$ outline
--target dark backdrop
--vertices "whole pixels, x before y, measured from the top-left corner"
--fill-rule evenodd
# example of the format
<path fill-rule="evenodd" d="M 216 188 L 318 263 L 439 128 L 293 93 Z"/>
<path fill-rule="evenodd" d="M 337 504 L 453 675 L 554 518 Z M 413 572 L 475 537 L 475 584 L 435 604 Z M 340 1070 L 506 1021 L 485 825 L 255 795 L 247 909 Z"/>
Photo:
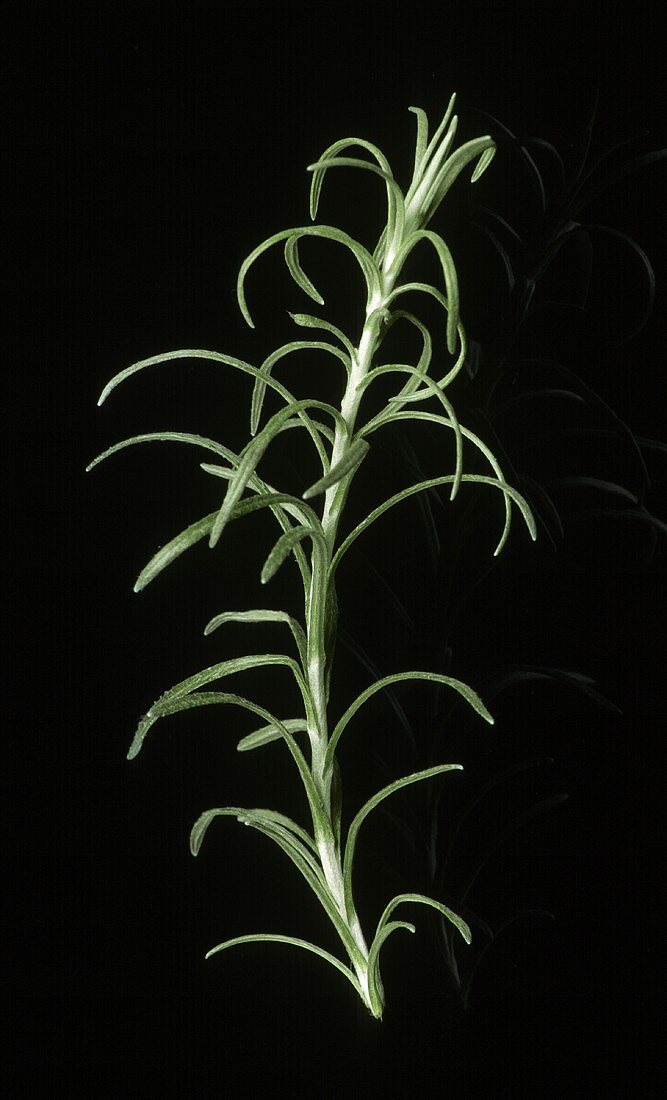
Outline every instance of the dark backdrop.
<path fill-rule="evenodd" d="M 497 786 L 460 835 L 451 891 L 518 816 L 527 820 L 482 868 L 465 910 L 496 929 L 517 910 L 548 910 L 555 920 L 518 920 L 500 936 L 479 967 L 465 1012 L 444 968 L 430 912 L 416 912 L 417 937 L 390 941 L 383 964 L 388 1006 L 382 1026 L 367 1021 L 341 979 L 318 960 L 287 948 L 254 945 L 204 963 L 203 955 L 216 941 L 256 929 L 327 939 L 328 933 L 300 879 L 256 833 L 219 821 L 196 862 L 187 851 L 190 824 L 209 805 L 268 805 L 302 815 L 301 797 L 278 745 L 241 757 L 233 746 L 252 726 L 241 712 L 173 718 L 154 729 L 137 761 L 124 760 L 136 720 L 164 688 L 216 659 L 284 644 L 279 628 L 235 627 L 204 640 L 203 623 L 224 608 L 297 605 L 296 572 L 288 567 L 264 590 L 257 583 L 272 531 L 261 516 L 229 529 L 214 561 L 199 547 L 137 597 L 131 584 L 156 547 L 216 504 L 216 489 L 188 449 L 165 445 L 125 452 L 86 476 L 84 465 L 107 445 L 143 430 L 192 430 L 239 448 L 246 443 L 250 385 L 231 371 L 191 362 L 159 367 L 125 383 L 99 411 L 94 403 L 108 377 L 135 360 L 176 347 L 214 348 L 256 363 L 294 332 L 285 310 L 312 308 L 273 255 L 262 260 L 247 284 L 257 328 L 249 331 L 235 304 L 235 278 L 243 257 L 272 231 L 308 222 L 306 168 L 332 140 L 352 133 L 377 142 L 405 181 L 415 132 L 408 105 L 424 106 L 434 127 L 455 90 L 465 136 L 488 129 L 474 108 L 486 109 L 519 137 L 551 141 L 572 168 L 599 92 L 593 147 L 598 151 L 645 131 L 612 165 L 666 145 L 656 4 L 355 4 L 250 3 L 241 4 L 15 4 L 3 47 L 9 289 L 4 364 L 6 474 L 12 505 L 6 531 L 6 669 L 8 976 L 17 1078 L 10 1095 L 52 1095 L 63 1088 L 110 1096 L 263 1094 L 354 1095 L 373 1081 L 389 1096 L 455 1089 L 463 1096 L 655 1095 L 654 1049 L 659 1033 L 658 819 L 665 709 L 664 649 L 665 531 L 644 516 L 619 518 L 625 498 L 558 496 L 563 513 L 608 508 L 617 514 L 566 518 L 553 546 L 543 532 L 534 548 L 516 522 L 509 547 L 453 623 L 447 619 L 461 585 L 474 582 L 494 550 L 498 509 L 472 533 L 449 589 L 454 518 L 440 515 L 441 559 L 428 558 L 416 507 L 363 548 L 414 623 L 409 629 L 366 559 L 350 557 L 340 582 L 341 624 L 384 672 L 436 663 L 446 642 L 452 674 L 481 687 L 508 664 L 557 667 L 587 675 L 612 708 L 563 683 L 520 681 L 497 696 L 494 734 L 459 715 L 446 728 L 436 758 L 467 765 L 441 821 L 444 840 L 465 802 L 483 783 L 524 760 L 553 759 Z M 619 181 L 593 203 L 588 219 L 632 236 L 650 258 L 657 278 L 654 313 L 640 336 L 616 348 L 642 311 L 648 280 L 641 255 L 617 235 L 598 242 L 587 315 L 548 309 L 524 335 L 523 355 L 558 357 L 644 439 L 664 438 L 665 168 L 657 162 Z M 461 266 L 463 318 L 482 349 L 478 386 L 508 330 L 501 258 L 471 224 L 468 183 L 461 179 L 439 222 Z M 535 412 L 531 404 L 502 437 L 520 472 L 535 479 L 583 474 L 638 489 L 637 456 L 626 438 L 558 436 L 546 457 L 523 451 Z M 378 704 L 341 752 L 348 811 L 413 763 L 391 711 Z M 359 893 L 370 925 L 390 890 L 422 888 L 425 874 L 391 821 L 378 816 L 359 858 Z M 531 234 L 540 201 L 521 155 L 507 144 L 474 196 Z M 370 179 L 341 171 L 326 180 L 321 216 L 372 243 L 381 222 L 380 191 Z M 338 323 L 357 324 L 360 288 L 354 268 L 325 244 L 302 252 Z M 351 514 L 405 477 L 389 440 L 368 458 Z M 293 365 L 278 375 L 300 393 L 337 393 L 335 368 Z M 333 689 L 341 705 L 371 677 L 342 645 Z M 652 480 L 646 510 L 665 523 L 665 454 L 643 449 Z M 401 696 L 425 747 L 435 726 L 431 696 L 416 689 Z M 276 460 L 276 477 L 295 491 L 303 482 L 304 453 L 295 444 Z M 416 432 L 408 437 L 434 475 L 443 468 L 437 439 Z M 559 181 L 554 154 L 532 146 L 550 187 Z M 262 680 L 265 701 L 288 700 L 283 677 Z M 578 422 L 566 401 L 546 427 Z M 418 812 L 421 789 L 394 808 Z M 460 387 L 461 409 L 474 405 L 475 389 Z M 568 267 L 554 274 L 556 288 L 569 285 Z"/>

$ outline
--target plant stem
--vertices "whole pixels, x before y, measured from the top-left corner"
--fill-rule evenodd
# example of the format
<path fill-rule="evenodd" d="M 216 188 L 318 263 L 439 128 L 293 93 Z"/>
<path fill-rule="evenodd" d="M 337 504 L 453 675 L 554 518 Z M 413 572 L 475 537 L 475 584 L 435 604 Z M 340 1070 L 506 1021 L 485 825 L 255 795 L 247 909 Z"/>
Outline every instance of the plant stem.
<path fill-rule="evenodd" d="M 312 752 L 311 769 L 328 824 L 326 831 L 316 825 L 316 841 L 324 874 L 331 893 L 362 957 L 351 959 L 361 986 L 366 1006 L 373 1015 L 378 1016 L 372 1005 L 368 987 L 368 947 L 354 906 L 349 910 L 344 901 L 342 854 L 338 840 L 339 822 L 334 820 L 331 795 L 333 772 L 332 765 L 324 766 L 328 739 L 327 708 L 329 689 L 327 670 L 335 643 L 336 623 L 331 621 L 336 612 L 334 580 L 329 571 L 339 523 L 352 479 L 356 471 L 352 470 L 326 491 L 322 520 L 326 544 L 326 556 L 313 547 L 307 640 L 307 680 L 314 706 L 313 726 L 308 729 Z M 341 460 L 351 443 L 363 391 L 358 387 L 369 371 L 382 339 L 382 312 L 400 271 L 382 266 L 382 288 L 368 301 L 362 333 L 354 356 L 341 406 L 344 425 L 337 423 L 331 459 L 331 467 Z"/>

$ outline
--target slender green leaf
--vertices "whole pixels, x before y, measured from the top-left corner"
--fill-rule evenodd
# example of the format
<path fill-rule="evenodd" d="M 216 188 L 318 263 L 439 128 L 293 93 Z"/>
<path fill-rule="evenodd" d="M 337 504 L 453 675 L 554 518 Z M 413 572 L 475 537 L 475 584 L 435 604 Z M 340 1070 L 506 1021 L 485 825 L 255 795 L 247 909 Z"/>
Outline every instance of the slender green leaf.
<path fill-rule="evenodd" d="M 509 535 L 511 526 L 510 488 L 493 453 L 479 437 L 462 426 L 460 430 L 463 437 L 469 439 L 488 460 L 497 477 L 497 481 L 483 478 L 483 475 L 462 475 L 461 481 L 477 480 L 481 483 L 496 484 L 503 493 L 505 509 L 505 523 L 500 540 L 494 552 L 494 556 L 498 556 L 505 544 Z M 382 422 L 375 423 L 371 422 L 363 427 L 358 434 L 366 435 L 380 427 L 397 420 L 411 419 L 429 421 L 451 428 L 451 422 L 441 415 L 427 412 L 423 413 L 415 411 L 401 410 L 400 412 L 388 414 Z M 531 519 L 524 513 L 532 538 L 537 536 L 533 533 L 534 521 L 528 510 Z M 516 502 L 521 508 L 521 504 L 517 495 Z"/>
<path fill-rule="evenodd" d="M 282 610 L 255 609 L 244 611 L 227 611 L 214 616 L 207 624 L 204 630 L 204 635 L 209 635 L 220 626 L 227 622 L 255 623 L 260 622 L 280 622 L 288 625 L 294 637 L 304 668 L 306 661 L 306 636 L 302 626 L 297 620 Z"/>
<path fill-rule="evenodd" d="M 421 229 L 410 233 L 401 246 L 396 261 L 400 269 L 416 244 L 423 239 L 429 241 L 435 249 L 440 262 L 445 282 L 447 297 L 447 346 L 450 354 L 455 354 L 457 329 L 459 318 L 459 295 L 458 280 L 453 259 L 449 250 L 443 239 L 435 232 L 425 229 Z"/>
<path fill-rule="evenodd" d="M 462 476 L 463 452 L 463 433 L 454 409 L 451 403 L 439 386 L 430 378 L 422 374 L 418 369 L 405 364 L 393 364 L 376 368 L 370 373 L 376 375 L 393 372 L 398 373 L 409 373 L 416 384 L 421 380 L 443 406 L 449 418 L 448 422 L 455 434 L 456 462 L 455 474 L 453 479 L 450 500 L 454 500 L 460 487 Z M 368 423 L 360 430 L 359 435 L 367 434 L 369 427 Z M 387 413 L 385 418 L 388 422 L 396 414 L 392 411 Z M 375 422 L 371 421 L 370 426 L 374 428 L 378 426 L 378 418 L 374 418 Z"/>
<path fill-rule="evenodd" d="M 417 130 L 413 174 L 413 179 L 416 179 L 420 174 L 426 151 L 428 140 L 428 119 L 424 109 L 417 107 L 411 106 L 407 109 L 416 115 L 417 121 Z"/>
<path fill-rule="evenodd" d="M 251 436 L 256 435 L 266 390 L 266 381 L 277 362 L 291 353 L 306 350 L 322 350 L 330 353 L 343 362 L 348 374 L 350 370 L 350 358 L 336 346 L 326 342 L 306 340 L 299 340 L 290 342 L 273 351 L 264 361 L 260 369 L 262 376 L 256 379 L 253 391 L 251 410 Z M 322 451 L 318 447 L 325 469 L 327 464 Z"/>
<path fill-rule="evenodd" d="M 400 242 L 404 236 L 405 216 L 405 206 L 403 194 L 395 180 L 388 165 L 386 170 L 359 158 L 334 156 L 321 159 L 317 162 L 308 166 L 307 170 L 323 175 L 326 170 L 335 167 L 355 167 L 369 171 L 383 179 L 386 185 L 388 201 L 387 228 L 387 233 L 390 243 L 394 241 Z"/>
<path fill-rule="evenodd" d="M 422 671 L 407 671 L 407 672 L 391 674 L 382 678 L 362 691 L 349 706 L 334 728 L 327 750 L 326 762 L 329 766 L 339 740 L 350 720 L 364 703 L 377 692 L 383 689 L 389 684 L 409 680 L 428 681 L 445 685 L 458 692 L 481 717 L 490 724 L 494 724 L 494 720 L 479 696 L 471 687 L 459 680 L 437 673 Z"/>
<path fill-rule="evenodd" d="M 369 449 L 369 444 L 363 439 L 355 439 L 344 453 L 340 460 L 326 474 L 307 489 L 303 494 L 303 499 L 307 500 L 323 492 L 331 486 L 338 483 L 344 476 L 358 467 L 365 457 Z"/>
<path fill-rule="evenodd" d="M 280 536 L 268 555 L 261 572 L 261 583 L 266 584 L 273 577 L 292 550 L 295 544 L 307 537 L 316 537 L 312 529 L 306 526 L 298 526 Z"/>
<path fill-rule="evenodd" d="M 317 955 L 324 959 L 346 976 L 359 996 L 363 998 L 361 988 L 357 979 L 350 969 L 339 960 L 324 950 L 309 942 L 298 938 L 283 935 L 258 933 L 234 938 L 223 942 L 207 952 L 206 959 L 219 952 L 235 945 L 252 942 L 276 942 L 290 944 L 300 947 Z"/>
<path fill-rule="evenodd" d="M 293 236 L 315 237 L 331 240 L 342 244 L 349 249 L 358 261 L 366 282 L 369 301 L 379 284 L 379 270 L 365 247 L 341 230 L 327 225 L 297 227 L 282 231 L 271 236 L 254 249 L 241 265 L 237 281 L 237 297 L 242 314 L 250 327 L 255 328 L 247 305 L 244 290 L 247 272 L 257 258 L 273 245 Z"/>
<path fill-rule="evenodd" d="M 219 456 L 227 458 L 232 452 L 227 448 L 213 440 L 189 433 L 171 432 L 152 432 L 138 435 L 119 442 L 108 448 L 88 464 L 85 471 L 88 472 L 111 455 L 130 446 L 145 442 L 166 441 L 185 442 L 213 452 Z"/>
<path fill-rule="evenodd" d="M 316 855 L 317 851 L 314 840 L 305 830 L 290 818 L 276 811 L 262 808 L 249 809 L 238 807 L 226 807 L 208 810 L 201 814 L 195 823 L 191 831 L 190 842 L 190 849 L 193 856 L 198 856 L 204 836 L 210 824 L 215 817 L 225 815 L 233 816 L 242 822 L 252 819 L 256 819 L 261 822 L 266 821 L 285 828 L 302 843 L 304 855 L 309 857 L 309 850 Z"/>
<path fill-rule="evenodd" d="M 382 789 L 364 804 L 352 821 L 348 831 L 344 857 L 343 874 L 346 906 L 349 916 L 354 913 L 351 882 L 357 837 L 361 825 L 368 815 L 377 805 L 391 794 L 404 787 L 445 772 L 453 770 L 463 770 L 462 765 L 438 765 L 412 774 L 397 780 Z"/>
<path fill-rule="evenodd" d="M 298 245 L 299 237 L 293 236 L 286 239 L 284 250 L 284 255 L 287 266 L 292 276 L 299 287 L 313 300 L 318 304 L 323 305 L 325 300 L 303 270 L 300 264 L 298 253 Z"/>
<path fill-rule="evenodd" d="M 295 323 L 301 327 L 316 329 L 320 329 L 328 332 L 335 336 L 342 343 L 351 359 L 355 356 L 356 352 L 352 343 L 342 330 L 331 323 L 323 319 L 312 315 L 301 313 L 294 313 L 288 311 L 289 315 Z"/>
<path fill-rule="evenodd" d="M 456 927 L 467 944 L 471 944 L 472 936 L 469 926 L 463 919 L 442 903 L 424 895 L 413 893 L 404 893 L 396 896 L 387 905 L 379 921 L 376 933 L 376 937 L 380 934 L 391 914 L 397 905 L 407 902 L 423 904 L 436 910 Z"/>
<path fill-rule="evenodd" d="M 321 163 L 352 146 L 357 146 L 369 152 L 375 157 L 382 172 L 388 177 L 393 178 L 389 162 L 383 152 L 375 145 L 363 139 L 355 138 L 344 138 L 336 141 L 327 148 L 319 159 Z M 316 217 L 323 182 L 327 167 L 308 168 L 313 171 L 310 193 L 310 214 L 312 221 Z"/>
<path fill-rule="evenodd" d="M 400 491 L 377 507 L 359 524 L 352 530 L 339 546 L 331 562 L 330 569 L 332 576 L 338 567 L 342 558 L 354 541 L 381 515 L 396 504 L 412 495 L 441 484 L 451 483 L 454 475 L 445 475 L 439 478 L 430 479 Z M 526 501 L 518 492 L 504 482 L 482 475 L 463 475 L 461 481 L 489 485 L 495 487 L 515 501 L 522 513 L 532 539 L 536 540 L 537 534 L 534 518 Z M 496 556 L 502 547 L 500 543 L 495 552 Z"/>
<path fill-rule="evenodd" d="M 282 738 L 281 732 L 275 724 L 270 723 L 252 732 L 240 740 L 237 745 L 237 752 L 249 751 Z M 308 728 L 308 723 L 303 719 L 283 719 L 280 724 L 292 733 L 305 732 Z"/>
<path fill-rule="evenodd" d="M 272 714 L 243 697 L 231 693 L 221 692 L 207 692 L 197 691 L 193 689 L 181 695 L 171 696 L 168 691 L 154 704 L 140 721 L 127 755 L 127 760 L 134 759 L 138 754 L 148 732 L 158 719 L 194 707 L 213 704 L 231 704 L 240 706 L 262 716 L 280 729 L 281 735 L 297 747 L 290 734 Z M 257 667 L 262 664 L 286 663 L 289 659 L 262 661 L 253 656 L 241 669 L 237 667 L 232 671 L 240 671 L 244 668 Z M 238 658 L 213 667 L 220 668 L 249 660 L 245 658 Z M 212 676 L 203 680 L 201 687 L 218 677 Z M 271 658 L 275 655 L 265 655 Z"/>
<path fill-rule="evenodd" d="M 181 532 L 158 550 L 141 572 L 138 577 L 133 590 L 138 593 L 142 590 L 165 568 L 174 560 L 192 546 L 210 534 L 217 512 L 217 510 L 197 521 Z"/>
<path fill-rule="evenodd" d="M 301 671 L 294 659 L 282 654 L 265 653 L 261 654 L 246 655 L 220 662 L 201 671 L 176 684 L 159 698 L 151 709 L 152 712 L 157 711 L 165 703 L 169 703 L 190 693 L 197 690 L 211 682 L 253 668 L 271 665 L 284 665 L 291 670 L 301 690 L 305 687 Z M 269 715 L 267 720 L 272 720 L 273 716 Z"/>
<path fill-rule="evenodd" d="M 381 1017 L 383 1005 L 379 964 L 379 956 L 380 950 L 387 938 L 396 930 L 403 929 L 415 934 L 415 926 L 407 922 L 399 921 L 394 921 L 385 926 L 376 936 L 370 949 L 368 961 L 368 978 L 369 994 L 374 1012 L 377 1017 Z"/>
<path fill-rule="evenodd" d="M 232 366 L 242 372 L 257 376 L 259 373 L 258 369 L 247 363 L 234 357 L 213 351 L 201 349 L 180 349 L 173 351 L 159 354 L 134 363 L 117 374 L 110 380 L 104 388 L 98 400 L 98 407 L 102 404 L 113 390 L 127 378 L 149 366 L 170 362 L 177 359 L 188 358 L 199 358 Z M 293 401 L 294 397 L 285 388 L 274 383 L 272 387 L 288 400 Z"/>

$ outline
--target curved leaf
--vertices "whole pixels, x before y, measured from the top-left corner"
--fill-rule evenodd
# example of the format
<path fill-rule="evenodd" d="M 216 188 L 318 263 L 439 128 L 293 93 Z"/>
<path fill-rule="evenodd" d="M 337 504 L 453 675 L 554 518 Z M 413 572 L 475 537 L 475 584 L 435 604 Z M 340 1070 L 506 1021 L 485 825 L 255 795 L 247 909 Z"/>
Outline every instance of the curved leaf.
<path fill-rule="evenodd" d="M 490 724 L 494 725 L 494 720 L 477 693 L 466 684 L 459 680 L 437 673 L 422 671 L 407 671 L 407 672 L 391 674 L 382 678 L 362 691 L 350 705 L 338 722 L 331 736 L 325 760 L 325 768 L 330 766 L 337 744 L 350 720 L 359 709 L 370 697 L 390 684 L 408 680 L 430 681 L 448 686 L 458 692 L 481 717 Z"/>
<path fill-rule="evenodd" d="M 368 979 L 369 995 L 375 1016 L 381 1018 L 383 1006 L 379 965 L 379 952 L 387 938 L 396 930 L 403 929 L 415 933 L 415 926 L 407 922 L 395 921 L 390 923 L 377 933 L 369 952 L 368 965 Z"/>
<path fill-rule="evenodd" d="M 452 488 L 450 500 L 454 500 L 460 487 L 462 476 L 463 452 L 463 432 L 452 404 L 434 380 L 423 374 L 418 369 L 405 364 L 393 364 L 375 368 L 369 374 L 375 377 L 390 372 L 409 373 L 417 386 L 421 380 L 443 406 L 450 420 L 445 421 L 454 431 L 455 439 L 456 461 L 455 474 L 452 481 Z M 391 410 L 374 418 L 360 429 L 358 435 L 362 436 L 377 428 L 381 423 L 390 421 L 397 415 Z"/>
<path fill-rule="evenodd" d="M 299 287 L 313 300 L 318 304 L 324 304 L 324 300 L 319 292 L 303 270 L 300 264 L 298 253 L 298 244 L 299 238 L 295 236 L 287 237 L 284 249 L 284 257 L 290 273 Z"/>
<path fill-rule="evenodd" d="M 320 163 L 341 151 L 355 145 L 360 147 L 371 153 L 377 161 L 381 172 L 388 177 L 393 178 L 389 162 L 383 152 L 375 145 L 363 139 L 351 137 L 337 140 L 327 148 L 319 159 Z M 317 166 L 309 166 L 308 170 L 314 171 L 310 192 L 310 216 L 313 221 L 316 216 L 326 168 Z M 374 167 L 366 162 L 358 162 L 369 168 Z"/>
<path fill-rule="evenodd" d="M 369 171 L 383 179 L 386 185 L 388 202 L 387 229 L 388 243 L 390 247 L 393 242 L 400 242 L 404 236 L 405 216 L 405 207 L 403 194 L 395 180 L 388 165 L 385 169 L 358 158 L 334 156 L 322 158 L 317 162 L 308 166 L 306 170 L 321 174 L 320 181 L 326 170 L 335 167 L 356 167 Z M 311 206 L 311 217 L 314 217 L 313 212 Z"/>
<path fill-rule="evenodd" d="M 204 692 L 196 690 L 196 686 L 205 686 L 218 676 L 210 676 L 187 692 L 180 695 L 171 696 L 169 692 L 163 694 L 140 721 L 127 755 L 128 760 L 134 759 L 138 754 L 148 732 L 158 719 L 188 709 L 205 705 L 229 703 L 240 706 L 267 719 L 279 728 L 282 736 L 300 751 L 288 732 L 271 713 L 242 697 L 235 694 L 223 692 Z M 284 664 L 292 659 L 287 658 L 263 660 L 261 656 L 254 655 L 248 658 L 238 658 L 213 667 L 216 669 L 234 665 L 230 673 L 222 671 L 221 676 L 253 667 L 280 663 Z M 263 655 L 274 659 L 277 655 Z M 203 675 L 214 670 L 204 670 Z"/>
<path fill-rule="evenodd" d="M 303 845 L 303 855 L 310 858 L 309 851 L 316 855 L 317 851 L 314 840 L 305 830 L 290 818 L 276 811 L 262 808 L 249 809 L 238 807 L 225 807 L 208 810 L 202 813 L 193 826 L 190 837 L 190 848 L 192 855 L 196 857 L 199 852 L 206 832 L 211 822 L 215 817 L 225 815 L 233 816 L 243 823 L 254 818 L 261 822 L 266 821 L 286 829 Z"/>
<path fill-rule="evenodd" d="M 376 936 L 381 932 L 394 909 L 397 905 L 407 902 L 422 904 L 435 909 L 456 927 L 467 944 L 471 944 L 472 936 L 471 931 L 468 925 L 463 919 L 442 903 L 424 895 L 413 893 L 404 893 L 396 896 L 389 902 L 380 919 L 377 927 Z"/>
<path fill-rule="evenodd" d="M 237 611 L 229 611 L 218 614 L 209 621 L 204 629 L 204 635 L 209 635 L 220 626 L 227 622 L 255 623 L 260 622 L 280 622 L 288 625 L 294 637 L 304 666 L 306 662 L 306 636 L 302 626 L 297 620 L 287 613 L 280 610 L 255 609 L 241 612 Z"/>
<path fill-rule="evenodd" d="M 462 765 L 438 765 L 412 774 L 397 780 L 382 789 L 364 804 L 354 818 L 349 827 L 345 848 L 343 871 L 345 899 L 348 915 L 352 915 L 354 910 L 351 881 L 357 837 L 361 825 L 371 811 L 382 801 L 397 790 L 420 781 L 451 770 L 463 770 Z"/>
<path fill-rule="evenodd" d="M 141 572 L 136 580 L 133 591 L 139 593 L 165 568 L 174 560 L 192 546 L 205 537 L 210 534 L 217 512 L 211 513 L 192 524 L 173 538 L 158 550 Z"/>
<path fill-rule="evenodd" d="M 279 360 L 296 351 L 309 350 L 326 350 L 344 363 L 348 375 L 351 368 L 350 359 L 348 355 L 337 347 L 326 342 L 305 340 L 299 340 L 290 342 L 275 350 L 267 356 L 260 368 L 262 377 L 257 377 L 253 390 L 251 409 L 251 424 L 250 429 L 252 437 L 256 435 L 266 390 L 266 381 L 271 372 L 273 367 Z M 324 468 L 326 468 L 326 457 L 318 447 Z"/>
<path fill-rule="evenodd" d="M 270 723 L 252 732 L 240 740 L 237 745 L 237 751 L 244 752 L 257 748 L 274 741 L 281 739 L 282 735 L 276 724 Z M 280 724 L 292 733 L 306 732 L 309 724 L 303 719 L 283 719 Z"/>
<path fill-rule="evenodd" d="M 457 274 L 451 253 L 444 241 L 437 233 L 427 229 L 421 229 L 411 232 L 399 249 L 396 259 L 396 264 L 399 271 L 410 253 L 418 242 L 423 239 L 429 241 L 435 249 L 442 269 L 447 295 L 447 347 L 450 354 L 454 354 L 456 346 L 456 338 L 459 319 L 459 291 Z"/>
<path fill-rule="evenodd" d="M 273 577 L 292 550 L 295 544 L 307 537 L 317 538 L 316 532 L 306 526 L 298 526 L 280 536 L 268 555 L 261 572 L 261 583 L 266 584 Z"/>
<path fill-rule="evenodd" d="M 307 489 L 302 495 L 303 500 L 307 500 L 323 492 L 330 487 L 338 483 L 341 479 L 360 465 L 370 448 L 366 440 L 359 438 L 352 442 L 343 454 L 341 458 L 326 474 Z"/>
<path fill-rule="evenodd" d="M 289 315 L 297 326 L 314 329 L 320 329 L 328 332 L 337 337 L 345 348 L 350 358 L 354 357 L 356 353 L 353 344 L 341 329 L 329 322 L 323 319 L 312 315 L 301 313 L 295 313 L 288 311 Z"/>
<path fill-rule="evenodd" d="M 338 567 L 340 561 L 351 545 L 377 518 L 394 505 L 414 494 L 441 484 L 451 483 L 454 475 L 445 475 L 439 478 L 430 479 L 400 491 L 377 507 L 359 524 L 348 535 L 339 546 L 331 561 L 330 570 L 332 575 Z M 482 475 L 462 475 L 462 481 L 490 485 L 499 489 L 517 503 L 523 515 L 531 537 L 535 541 L 537 534 L 534 518 L 526 501 L 518 492 L 502 481 Z M 496 557 L 502 547 L 500 543 L 494 553 Z"/>
<path fill-rule="evenodd" d="M 463 437 L 471 441 L 488 460 L 497 477 L 497 483 L 491 478 L 483 483 L 498 484 L 504 496 L 505 512 L 505 523 L 500 540 L 494 552 L 494 556 L 498 555 L 504 547 L 510 532 L 511 525 L 510 488 L 493 453 L 479 438 L 476 434 L 461 426 L 460 430 Z M 439 414 L 403 410 L 387 415 L 383 420 L 365 425 L 358 434 L 367 434 L 379 427 L 397 420 L 413 419 L 434 422 L 446 427 L 452 427 L 451 422 Z M 481 480 L 483 475 L 462 475 L 461 481 Z M 525 517 L 531 531 L 531 537 L 535 538 L 529 519 Z M 517 496 L 516 502 L 521 506 Z"/>
<path fill-rule="evenodd" d="M 370 254 L 360 243 L 341 230 L 327 225 L 297 227 L 282 231 L 269 237 L 252 251 L 241 266 L 237 280 L 237 299 L 244 318 L 250 327 L 255 328 L 247 305 L 244 288 L 247 272 L 257 258 L 273 245 L 293 236 L 315 237 L 332 240 L 342 244 L 350 250 L 360 265 L 367 286 L 369 301 L 379 284 L 379 271 Z"/>
<path fill-rule="evenodd" d="M 258 933 L 234 938 L 223 942 L 207 952 L 205 958 L 209 958 L 213 955 L 234 945 L 251 942 L 275 942 L 291 944 L 302 948 L 319 956 L 327 961 L 343 974 L 348 979 L 359 996 L 363 998 L 360 985 L 355 975 L 339 960 L 321 948 L 307 941 L 294 937 L 277 934 Z"/>

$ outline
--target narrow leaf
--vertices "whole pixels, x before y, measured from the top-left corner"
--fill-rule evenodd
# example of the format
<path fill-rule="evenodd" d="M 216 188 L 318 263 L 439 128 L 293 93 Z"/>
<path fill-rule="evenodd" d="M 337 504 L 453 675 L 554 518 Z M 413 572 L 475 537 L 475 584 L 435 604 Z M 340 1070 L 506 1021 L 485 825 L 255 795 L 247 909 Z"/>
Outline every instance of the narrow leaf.
<path fill-rule="evenodd" d="M 301 327 L 316 329 L 320 329 L 328 332 L 335 336 L 344 346 L 350 358 L 354 357 L 355 353 L 355 349 L 352 343 L 342 330 L 331 323 L 323 319 L 312 315 L 301 313 L 294 313 L 288 311 L 289 315 L 295 323 Z"/>
<path fill-rule="evenodd" d="M 469 926 L 463 919 L 442 903 L 424 895 L 412 893 L 405 893 L 396 896 L 389 902 L 382 915 L 377 927 L 376 936 L 381 932 L 391 914 L 397 905 L 407 902 L 423 904 L 436 910 L 456 927 L 467 944 L 471 944 L 472 936 Z"/>
<path fill-rule="evenodd" d="M 193 856 L 198 856 L 206 831 L 215 817 L 224 815 L 233 816 L 243 822 L 253 819 L 263 822 L 268 822 L 286 829 L 304 845 L 304 854 L 308 855 L 308 850 L 317 855 L 317 851 L 314 840 L 305 830 L 290 818 L 276 811 L 262 808 L 249 809 L 238 807 L 222 807 L 208 810 L 201 814 L 195 823 L 191 831 L 190 842 L 190 849 Z"/>
<path fill-rule="evenodd" d="M 341 961 L 317 946 L 304 940 L 284 935 L 259 933 L 234 938 L 223 942 L 207 952 L 206 959 L 219 952 L 235 945 L 252 942 L 276 942 L 289 944 L 300 947 L 317 955 L 324 959 L 346 976 L 359 996 L 363 998 L 362 992 L 357 977 Z"/>
<path fill-rule="evenodd" d="M 395 930 L 404 929 L 414 934 L 416 930 L 414 925 L 401 921 L 394 921 L 385 926 L 377 933 L 370 950 L 368 961 L 368 977 L 369 993 L 374 1014 L 381 1019 L 383 1005 L 382 1001 L 380 972 L 379 965 L 379 955 L 382 945 Z"/>
<path fill-rule="evenodd" d="M 349 916 L 354 912 L 351 881 L 356 843 L 360 826 L 369 814 L 377 805 L 391 794 L 404 787 L 435 776 L 451 770 L 463 770 L 462 765 L 438 765 L 412 774 L 395 781 L 378 792 L 362 806 L 351 823 L 348 831 L 345 849 L 343 873 L 346 905 Z"/>
<path fill-rule="evenodd" d="M 306 642 L 306 635 L 300 623 L 286 612 L 279 610 L 255 609 L 243 612 L 235 611 L 223 612 L 213 617 L 207 624 L 203 634 L 208 635 L 226 622 L 256 623 L 261 622 L 280 622 L 288 625 L 295 639 L 303 663 L 305 666 Z"/>
<path fill-rule="evenodd" d="M 298 286 L 313 300 L 318 304 L 323 305 L 324 299 L 312 282 L 305 273 L 300 265 L 298 253 L 298 237 L 294 236 L 288 238 L 285 243 L 284 254 L 286 263 L 291 274 Z"/>
<path fill-rule="evenodd" d="M 137 593 L 141 591 L 165 568 L 174 560 L 192 546 L 210 534 L 217 512 L 216 511 L 195 522 L 164 545 L 151 559 L 138 576 L 133 589 Z"/>
<path fill-rule="evenodd" d="M 314 535 L 313 531 L 308 526 L 298 526 L 280 536 L 268 556 L 261 571 L 261 583 L 266 584 L 276 573 L 296 544 L 305 538 Z"/>
<path fill-rule="evenodd" d="M 282 734 L 275 724 L 268 724 L 243 737 L 237 744 L 237 751 L 242 752 L 251 750 L 282 738 Z M 280 724 L 292 733 L 306 732 L 309 724 L 303 719 L 283 719 Z"/>
<path fill-rule="evenodd" d="M 338 483 L 345 475 L 354 470 L 361 464 L 369 449 L 369 444 L 363 439 L 359 438 L 354 441 L 344 453 L 340 460 L 326 474 L 307 489 L 302 495 L 303 500 L 307 500 L 323 492 L 331 486 Z"/>

